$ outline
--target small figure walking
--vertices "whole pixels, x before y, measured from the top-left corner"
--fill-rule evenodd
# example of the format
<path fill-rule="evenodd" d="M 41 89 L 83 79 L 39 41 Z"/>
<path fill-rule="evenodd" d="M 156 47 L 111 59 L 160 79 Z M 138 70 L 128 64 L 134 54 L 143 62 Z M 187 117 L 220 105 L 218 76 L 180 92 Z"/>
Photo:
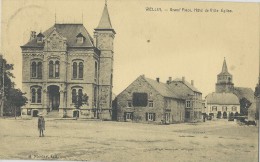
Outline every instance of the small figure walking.
<path fill-rule="evenodd" d="M 43 116 L 41 113 L 37 115 L 39 116 L 38 120 L 38 129 L 40 134 L 39 137 L 44 137 L 44 133 L 43 132 L 45 129 L 45 121 Z"/>

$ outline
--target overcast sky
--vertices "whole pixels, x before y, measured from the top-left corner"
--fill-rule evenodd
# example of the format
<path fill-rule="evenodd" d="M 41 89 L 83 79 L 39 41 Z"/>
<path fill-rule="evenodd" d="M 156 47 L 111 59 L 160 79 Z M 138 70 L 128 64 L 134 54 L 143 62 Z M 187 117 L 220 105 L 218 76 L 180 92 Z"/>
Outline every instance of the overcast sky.
<path fill-rule="evenodd" d="M 194 80 L 196 87 L 203 92 L 203 97 L 215 90 L 215 86 L 217 74 L 220 73 L 224 57 L 226 57 L 227 64 L 230 72 L 233 76 L 235 86 L 249 87 L 253 89 L 256 86 L 259 70 L 259 5 L 255 3 L 205 2 L 187 2 L 159 0 L 141 1 L 136 0 L 132 1 L 108 0 L 108 7 L 112 25 L 117 33 L 115 39 L 114 46 L 114 93 L 118 94 L 140 75 L 145 74 L 145 76 L 154 79 L 158 76 L 163 83 L 169 78 L 167 77 L 180 78 L 184 75 L 187 81 Z M 56 12 L 56 21 L 69 23 L 82 22 L 82 12 L 83 14 L 83 23 L 89 32 L 93 37 L 93 30 L 97 26 L 101 16 L 104 5 L 104 0 L 9 0 L 4 0 L 2 6 L 2 38 L 1 51 L 9 63 L 13 63 L 15 68 L 13 72 L 16 77 L 14 81 L 19 89 L 23 83 L 21 79 L 22 69 L 22 56 L 20 46 L 26 43 L 29 39 L 31 29 L 37 32 L 44 31 L 54 25 Z M 220 12 L 204 12 L 200 13 L 192 12 L 169 12 L 170 8 L 184 10 L 181 8 L 194 10 L 194 8 L 204 9 L 216 9 Z M 162 8 L 162 12 L 147 12 L 145 7 Z M 222 13 L 221 9 L 233 11 L 230 13 Z"/>

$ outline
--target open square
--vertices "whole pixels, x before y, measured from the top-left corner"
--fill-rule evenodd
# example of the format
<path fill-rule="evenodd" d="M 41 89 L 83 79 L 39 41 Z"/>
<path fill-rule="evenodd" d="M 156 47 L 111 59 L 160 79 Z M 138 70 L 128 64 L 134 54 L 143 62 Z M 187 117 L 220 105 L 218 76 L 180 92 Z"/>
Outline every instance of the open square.
<path fill-rule="evenodd" d="M 37 126 L 37 119 L 25 120 L 9 118 L 10 119 L 0 119 L 0 144 L 0 159 L 53 160 L 73 160 L 96 161 L 164 161 L 217 161 L 242 162 L 247 161 L 254 162 L 258 161 L 258 127 L 254 126 L 247 126 L 225 120 L 211 121 L 192 124 L 188 123 L 165 125 L 160 125 L 120 122 L 79 120 L 62 120 L 46 119 L 46 126 L 45 137 L 39 137 Z"/>

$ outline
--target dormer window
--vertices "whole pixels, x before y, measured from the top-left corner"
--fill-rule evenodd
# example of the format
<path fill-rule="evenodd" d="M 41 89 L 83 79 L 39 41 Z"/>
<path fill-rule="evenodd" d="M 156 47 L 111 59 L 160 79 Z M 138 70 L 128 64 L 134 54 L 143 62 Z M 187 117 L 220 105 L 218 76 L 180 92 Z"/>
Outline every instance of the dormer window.
<path fill-rule="evenodd" d="M 43 41 L 44 35 L 40 32 L 37 36 L 37 43 L 42 43 Z"/>
<path fill-rule="evenodd" d="M 82 34 L 83 33 L 80 33 L 76 36 L 77 40 L 76 40 L 78 44 L 82 44 L 83 43 L 85 38 Z"/>

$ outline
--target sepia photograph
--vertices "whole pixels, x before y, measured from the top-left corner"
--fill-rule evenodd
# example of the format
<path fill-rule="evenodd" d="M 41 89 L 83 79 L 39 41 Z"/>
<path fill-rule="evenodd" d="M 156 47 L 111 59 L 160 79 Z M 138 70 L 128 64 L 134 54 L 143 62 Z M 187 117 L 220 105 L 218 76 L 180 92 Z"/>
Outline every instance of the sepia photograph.
<path fill-rule="evenodd" d="M 259 120 L 260 98 L 260 2 L 246 2 L 158 0 L 1 0 L 0 65 L 0 161 L 13 160 L 37 161 L 41 160 L 50 161 L 149 162 L 259 162 Z"/>

